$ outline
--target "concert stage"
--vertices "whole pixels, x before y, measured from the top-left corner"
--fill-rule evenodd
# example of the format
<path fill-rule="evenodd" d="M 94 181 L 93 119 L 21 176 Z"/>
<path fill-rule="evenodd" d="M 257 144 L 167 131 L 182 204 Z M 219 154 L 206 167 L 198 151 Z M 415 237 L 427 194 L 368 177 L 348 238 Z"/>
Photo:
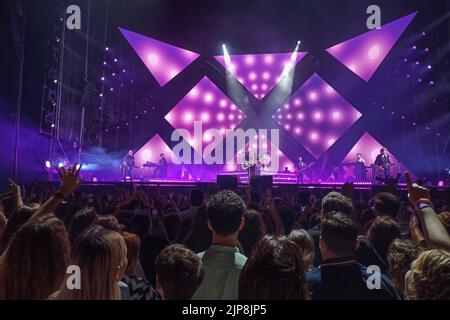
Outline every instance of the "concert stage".
<path fill-rule="evenodd" d="M 195 188 L 199 188 L 212 191 L 221 189 L 220 183 L 214 182 L 204 182 L 167 179 L 154 179 L 146 181 L 138 180 L 124 182 L 122 181 L 99 181 L 95 182 L 89 181 L 84 181 L 80 187 L 80 191 L 99 192 L 104 189 L 113 190 L 126 190 L 136 188 L 172 192 L 170 191 L 184 193 Z M 341 190 L 344 186 L 345 182 L 321 182 L 301 184 L 294 182 L 279 181 L 275 180 L 272 184 L 272 189 L 283 190 L 287 192 L 293 192 L 303 190 Z M 360 190 L 369 191 L 374 190 L 379 191 L 387 187 L 381 183 L 364 182 L 353 182 L 355 190 Z M 427 186 L 433 192 L 446 193 L 450 196 L 450 187 Z M 57 188 L 59 182 L 42 181 L 38 183 L 51 188 Z M 407 192 L 407 187 L 405 183 L 400 183 L 396 185 L 396 189 L 403 192 Z M 238 181 L 235 188 L 239 189 L 249 185 L 247 182 Z"/>
<path fill-rule="evenodd" d="M 334 188 L 346 181 L 358 181 L 358 188 L 377 186 L 376 179 L 410 172 L 414 180 L 420 180 L 427 186 L 450 186 L 450 154 L 448 129 L 450 106 L 447 82 L 449 33 L 446 22 L 448 9 L 444 0 L 415 1 L 403 6 L 388 0 L 378 1 L 380 15 L 369 14 L 365 1 L 290 1 L 288 5 L 282 1 L 266 0 L 261 8 L 250 1 L 192 1 L 188 8 L 176 1 L 156 1 L 126 0 L 127 11 L 113 1 L 79 1 L 82 23 L 77 31 L 68 28 L 63 16 L 72 21 L 62 0 L 58 6 L 45 6 L 39 1 L 29 1 L 29 24 L 13 30 L 25 30 L 34 44 L 21 49 L 5 46 L 14 63 L 7 62 L 3 88 L 8 88 L 20 82 L 14 80 L 23 68 L 24 72 L 17 90 L 33 89 L 14 93 L 0 125 L 6 156 L 1 159 L 0 175 L 23 183 L 35 180 L 58 180 L 57 167 L 83 162 L 81 173 L 86 183 L 98 185 L 119 183 L 124 176 L 131 175 L 135 185 L 161 186 L 182 185 L 193 186 L 199 183 L 215 183 L 217 175 L 237 175 L 240 184 L 248 184 L 248 172 L 242 170 L 250 149 L 272 174 L 274 187 L 289 185 L 302 187 Z M 14 32 L 14 44 L 19 47 L 22 42 L 19 33 Z M 295 171 L 305 173 L 301 186 Z M 22 69 L 13 69 L 17 61 L 23 61 Z M 242 23 L 235 23 L 237 11 Z M 161 165 L 161 153 L 168 162 Z M 167 177 L 161 182 L 151 177 Z M 10 117 L 17 106 L 16 118 Z M 24 51 L 24 58 L 14 56 Z M 125 167 L 123 159 L 130 153 Z"/>

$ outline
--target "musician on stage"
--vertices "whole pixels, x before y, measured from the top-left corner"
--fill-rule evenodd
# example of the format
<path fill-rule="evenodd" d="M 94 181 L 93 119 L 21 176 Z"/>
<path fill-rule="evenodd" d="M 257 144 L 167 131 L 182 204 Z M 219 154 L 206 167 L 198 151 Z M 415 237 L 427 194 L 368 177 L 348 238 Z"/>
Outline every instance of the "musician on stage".
<path fill-rule="evenodd" d="M 363 157 L 362 159 L 362 155 L 361 153 L 357 153 L 356 163 L 357 162 L 359 162 L 364 164 L 365 166 L 365 161 Z"/>
<path fill-rule="evenodd" d="M 134 152 L 131 150 L 129 150 L 127 154 L 128 155 L 125 155 L 122 161 L 122 166 L 123 181 L 127 181 L 127 177 L 129 177 L 130 181 L 132 181 L 132 169 L 133 169 L 135 165 L 135 161 Z"/>
<path fill-rule="evenodd" d="M 161 153 L 160 156 L 159 160 L 158 165 L 155 170 L 154 175 L 155 177 L 162 178 L 166 178 L 167 176 L 167 168 L 168 166 L 167 161 L 165 158 L 165 157 L 164 153 Z"/>
<path fill-rule="evenodd" d="M 257 153 L 255 150 L 254 152 L 252 148 L 249 148 L 244 157 L 245 161 L 246 168 L 248 171 L 248 175 L 249 183 L 251 182 L 251 178 L 256 175 L 257 175 L 258 157 Z"/>
<path fill-rule="evenodd" d="M 299 183 L 303 184 L 304 182 L 304 172 L 308 167 L 306 163 L 303 159 L 301 155 L 300 157 L 299 155 L 297 163 L 295 164 L 295 168 L 297 175 L 297 183 Z"/>
<path fill-rule="evenodd" d="M 357 179 L 361 181 L 365 181 L 367 179 L 366 174 L 366 169 L 364 157 L 363 159 L 361 153 L 357 153 L 356 163 L 355 167 L 355 171 Z"/>
<path fill-rule="evenodd" d="M 385 179 L 386 179 L 391 176 L 390 175 L 390 168 L 393 164 L 390 159 L 389 155 L 387 153 L 385 148 L 381 148 L 380 150 L 380 154 L 376 156 L 375 165 L 377 166 L 379 175 L 380 175 Z"/>

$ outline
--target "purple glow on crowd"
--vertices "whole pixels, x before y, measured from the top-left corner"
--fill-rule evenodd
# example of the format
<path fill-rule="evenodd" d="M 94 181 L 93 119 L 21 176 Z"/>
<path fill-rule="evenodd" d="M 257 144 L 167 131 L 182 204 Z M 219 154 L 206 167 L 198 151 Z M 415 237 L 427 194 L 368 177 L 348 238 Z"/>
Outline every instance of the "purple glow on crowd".
<path fill-rule="evenodd" d="M 399 19 L 393 21 L 383 26 L 379 29 L 372 30 L 328 48 L 327 51 L 365 81 L 369 81 L 370 79 L 402 34 L 417 13 L 415 12 Z"/>

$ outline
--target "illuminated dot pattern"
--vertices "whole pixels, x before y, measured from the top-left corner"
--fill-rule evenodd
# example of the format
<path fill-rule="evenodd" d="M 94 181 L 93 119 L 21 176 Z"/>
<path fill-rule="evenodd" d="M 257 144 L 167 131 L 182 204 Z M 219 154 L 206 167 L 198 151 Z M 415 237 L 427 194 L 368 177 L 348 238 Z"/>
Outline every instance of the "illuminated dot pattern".
<path fill-rule="evenodd" d="M 361 117 L 361 113 L 358 111 L 327 83 L 318 75 L 314 73 L 294 94 L 289 101 L 279 108 L 272 117 L 276 121 L 300 143 L 315 157 L 318 158 L 332 145 L 341 137 L 343 133 Z"/>
<path fill-rule="evenodd" d="M 189 92 L 164 118 L 176 129 L 187 129 L 192 137 L 194 137 L 194 121 L 200 121 L 202 124 L 202 129 L 204 136 L 200 139 L 193 139 L 190 143 L 195 150 L 199 150 L 202 146 L 200 141 L 203 141 L 203 147 L 214 139 L 206 131 L 210 129 L 220 129 L 225 138 L 225 129 L 235 129 L 247 116 L 229 100 L 223 92 L 210 80 L 204 76 Z"/>
<path fill-rule="evenodd" d="M 120 31 L 149 70 L 162 87 L 190 64 L 200 55 L 197 53 L 168 44 L 140 34 L 132 32 L 122 28 L 119 28 Z"/>
<path fill-rule="evenodd" d="M 327 51 L 353 72 L 366 81 L 368 82 L 402 34 L 417 13 L 415 12 L 399 19 L 393 21 L 383 26 L 379 29 L 372 30 L 328 48 Z"/>
<path fill-rule="evenodd" d="M 223 55 L 214 57 L 231 73 L 258 99 L 262 99 L 278 83 L 287 63 L 289 63 L 292 55 L 292 53 L 279 53 L 275 54 L 255 54 L 233 55 L 230 56 L 231 63 L 227 64 Z M 304 52 L 298 52 L 295 60 L 288 65 L 293 67 L 307 54 Z"/>

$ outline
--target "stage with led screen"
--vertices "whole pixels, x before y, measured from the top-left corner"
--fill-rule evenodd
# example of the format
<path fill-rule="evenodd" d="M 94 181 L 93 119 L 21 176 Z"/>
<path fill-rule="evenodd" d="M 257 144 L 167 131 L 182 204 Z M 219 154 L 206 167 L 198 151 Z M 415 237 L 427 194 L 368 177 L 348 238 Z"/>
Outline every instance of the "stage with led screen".
<path fill-rule="evenodd" d="M 446 52 L 432 47 L 437 38 L 431 31 L 445 20 L 442 16 L 431 24 L 424 23 L 429 13 L 414 5 L 382 14 L 381 25 L 375 29 L 367 26 L 365 7 L 358 19 L 356 9 L 340 8 L 339 12 L 356 10 L 339 20 L 330 12 L 314 13 L 302 4 L 292 4 L 292 12 L 284 8 L 285 17 L 267 20 L 251 10 L 256 18 L 242 21 L 232 15 L 225 20 L 217 10 L 209 19 L 196 11 L 180 12 L 169 19 L 170 13 L 162 10 L 159 19 L 149 12 L 154 7 L 142 4 L 142 17 L 136 20 L 126 18 L 126 11 L 115 11 L 89 32 L 90 41 L 75 39 L 74 33 L 68 33 L 67 47 L 86 46 L 86 57 L 73 55 L 65 60 L 71 71 L 61 71 L 62 77 L 45 82 L 40 132 L 51 137 L 50 150 L 41 162 L 48 171 L 66 160 L 84 162 L 86 182 L 111 183 L 124 181 L 123 160 L 131 150 L 134 155 L 134 166 L 126 178 L 135 183 L 180 184 L 215 183 L 220 175 L 236 175 L 240 184 L 251 183 L 249 167 L 257 166 L 257 175 L 272 176 L 274 184 L 337 185 L 350 180 L 362 186 L 385 183 L 390 178 L 404 184 L 404 171 L 410 171 L 413 177 L 434 185 L 445 184 L 447 164 L 441 157 L 446 152 L 448 136 L 444 129 L 448 119 L 447 115 L 436 116 L 445 90 L 438 66 Z M 385 149 L 392 163 L 387 177 L 375 163 L 381 149 Z M 156 175 L 162 153 L 165 157 L 167 174 L 162 177 Z M 358 171 L 358 161 L 364 162 L 364 175 Z M 73 139 L 82 145 L 73 148 Z M 51 74 L 59 74 L 56 64 Z M 74 66 L 84 59 L 87 64 Z M 137 2 L 130 0 L 131 9 Z M 142 19 L 147 13 L 152 19 Z M 69 90 L 76 83 L 77 90 Z"/>

